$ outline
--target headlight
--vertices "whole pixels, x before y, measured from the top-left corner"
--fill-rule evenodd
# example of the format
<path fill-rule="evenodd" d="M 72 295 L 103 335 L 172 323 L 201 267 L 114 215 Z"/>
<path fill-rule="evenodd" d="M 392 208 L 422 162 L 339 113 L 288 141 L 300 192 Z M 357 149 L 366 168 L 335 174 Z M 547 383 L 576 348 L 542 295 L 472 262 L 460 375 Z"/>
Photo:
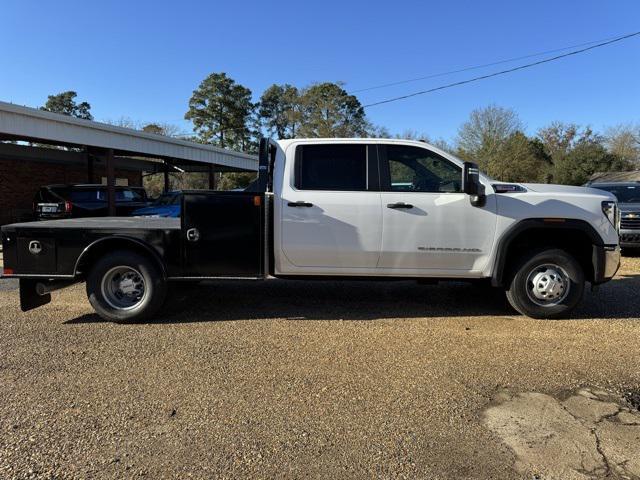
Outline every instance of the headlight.
<path fill-rule="evenodd" d="M 617 202 L 613 201 L 602 201 L 602 209 L 603 213 L 614 227 L 619 231 L 620 221 L 620 213 L 617 206 Z"/>

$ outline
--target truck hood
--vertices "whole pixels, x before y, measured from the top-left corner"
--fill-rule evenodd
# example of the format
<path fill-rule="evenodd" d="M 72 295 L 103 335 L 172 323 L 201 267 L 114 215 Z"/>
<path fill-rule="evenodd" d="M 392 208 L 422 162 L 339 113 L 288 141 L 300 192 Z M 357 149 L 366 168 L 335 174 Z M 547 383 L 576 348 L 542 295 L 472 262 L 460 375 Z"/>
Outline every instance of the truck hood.
<path fill-rule="evenodd" d="M 619 203 L 618 206 L 621 212 L 640 212 L 640 203 Z"/>
<path fill-rule="evenodd" d="M 600 189 L 586 187 L 550 184 L 544 184 L 524 183 L 526 184 L 520 184 L 528 190 L 535 192 L 547 194 L 572 195 L 593 195 L 602 197 L 603 199 L 608 199 L 615 200 L 615 195 Z"/>

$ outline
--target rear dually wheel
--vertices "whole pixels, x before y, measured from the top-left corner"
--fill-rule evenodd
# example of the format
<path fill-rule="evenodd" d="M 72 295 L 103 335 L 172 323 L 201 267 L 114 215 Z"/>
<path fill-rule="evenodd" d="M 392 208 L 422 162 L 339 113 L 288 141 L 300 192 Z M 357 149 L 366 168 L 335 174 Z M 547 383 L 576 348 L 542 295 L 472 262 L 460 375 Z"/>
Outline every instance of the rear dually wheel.
<path fill-rule="evenodd" d="M 112 321 L 139 321 L 151 318 L 159 309 L 163 305 L 166 294 L 166 281 L 156 263 L 148 257 L 129 250 L 120 250 L 109 254 L 99 259 L 92 267 L 87 278 L 86 285 L 88 299 L 95 310 L 102 318 Z"/>

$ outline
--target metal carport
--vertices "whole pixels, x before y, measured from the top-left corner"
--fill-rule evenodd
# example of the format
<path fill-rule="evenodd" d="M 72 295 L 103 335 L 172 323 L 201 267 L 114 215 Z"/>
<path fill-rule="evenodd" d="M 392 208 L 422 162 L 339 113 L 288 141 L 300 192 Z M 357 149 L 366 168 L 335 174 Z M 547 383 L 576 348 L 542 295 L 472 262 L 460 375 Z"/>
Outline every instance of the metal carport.
<path fill-rule="evenodd" d="M 4 102 L 0 102 L 0 141 L 20 141 L 76 148 L 76 154 L 85 155 L 88 182 L 93 180 L 93 164 L 96 159 L 105 159 L 109 211 L 112 215 L 115 211 L 115 183 L 114 168 L 116 161 L 138 165 L 146 171 L 165 171 L 165 186 L 168 172 L 175 167 L 180 170 L 208 172 L 210 188 L 214 187 L 214 171 L 258 171 L 258 161 L 256 156 L 180 139 L 82 119 Z M 0 155 L 7 152 L 15 156 L 17 152 L 24 151 L 27 156 L 29 147 L 24 146 L 0 143 Z"/>

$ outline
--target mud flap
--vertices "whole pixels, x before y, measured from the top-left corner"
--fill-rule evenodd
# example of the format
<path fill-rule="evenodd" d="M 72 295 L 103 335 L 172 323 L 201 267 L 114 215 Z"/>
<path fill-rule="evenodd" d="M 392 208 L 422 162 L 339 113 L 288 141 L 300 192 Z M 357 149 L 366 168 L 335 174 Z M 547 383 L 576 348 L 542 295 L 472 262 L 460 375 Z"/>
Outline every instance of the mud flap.
<path fill-rule="evenodd" d="M 25 312 L 39 307 L 51 302 L 51 294 L 47 293 L 43 295 L 37 294 L 36 287 L 37 280 L 31 279 L 20 278 L 19 282 L 21 311 Z"/>

